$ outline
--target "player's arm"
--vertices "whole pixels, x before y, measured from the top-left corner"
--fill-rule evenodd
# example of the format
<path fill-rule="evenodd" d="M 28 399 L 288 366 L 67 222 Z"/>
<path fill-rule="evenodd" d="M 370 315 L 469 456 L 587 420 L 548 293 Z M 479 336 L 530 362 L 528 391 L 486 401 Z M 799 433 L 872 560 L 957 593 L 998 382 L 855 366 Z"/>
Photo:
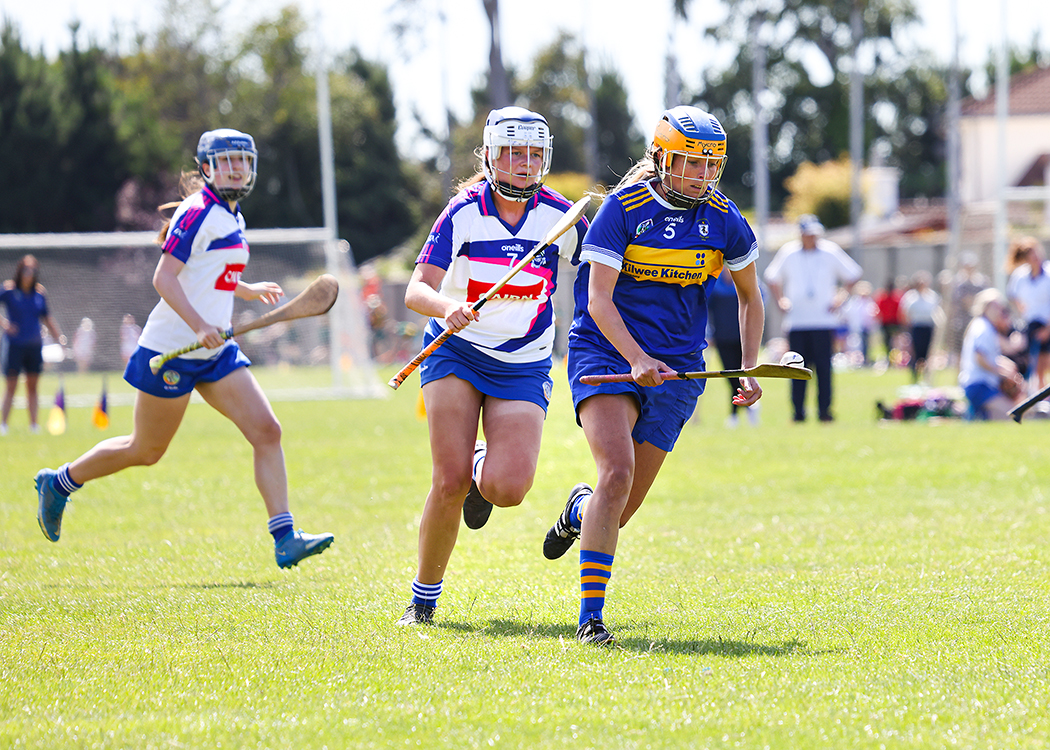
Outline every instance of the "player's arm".
<path fill-rule="evenodd" d="M 166 251 L 158 263 L 153 278 L 153 285 L 160 295 L 190 327 L 196 333 L 198 341 L 203 347 L 211 349 L 221 346 L 224 342 L 223 329 L 206 322 L 191 304 L 177 278 L 185 264 Z"/>
<path fill-rule="evenodd" d="M 272 282 L 265 282 L 247 283 L 238 279 L 238 283 L 233 292 L 237 298 L 248 301 L 259 300 L 266 304 L 276 304 L 283 295 L 283 291 L 279 284 Z"/>
<path fill-rule="evenodd" d="M 617 350 L 631 365 L 631 374 L 636 382 L 644 386 L 656 386 L 663 383 L 660 373 L 674 373 L 672 369 L 662 362 L 647 355 L 627 329 L 612 297 L 615 286 L 620 274 L 618 269 L 596 262 L 591 262 L 588 290 L 588 311 L 602 333 Z"/>
<path fill-rule="evenodd" d="M 428 263 L 417 263 L 405 292 L 405 303 L 408 308 L 424 316 L 443 319 L 446 327 L 453 332 L 458 332 L 474 321 L 480 320 L 480 314 L 467 303 L 454 300 L 438 291 L 446 271 L 439 266 Z"/>
<path fill-rule="evenodd" d="M 749 368 L 757 365 L 764 325 L 764 306 L 755 263 L 751 263 L 737 271 L 730 270 L 736 290 L 738 302 L 742 357 L 742 368 Z M 757 380 L 753 378 L 741 378 L 741 386 L 733 400 L 735 404 L 747 406 L 757 402 L 763 393 Z"/>

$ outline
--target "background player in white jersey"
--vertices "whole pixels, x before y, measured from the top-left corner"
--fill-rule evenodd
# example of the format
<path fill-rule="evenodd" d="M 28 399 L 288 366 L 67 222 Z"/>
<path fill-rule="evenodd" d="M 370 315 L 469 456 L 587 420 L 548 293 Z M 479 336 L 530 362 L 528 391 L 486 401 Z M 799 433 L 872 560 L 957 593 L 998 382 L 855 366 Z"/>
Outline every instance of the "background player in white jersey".
<path fill-rule="evenodd" d="M 549 375 L 555 323 L 551 299 L 556 286 L 559 245 L 576 252 L 587 225 L 582 219 L 492 297 L 481 312 L 470 309 L 519 259 L 533 249 L 570 206 L 570 201 L 541 184 L 550 169 L 552 138 L 543 116 L 517 106 L 491 111 L 484 128 L 478 173 L 463 183 L 435 223 L 418 259 L 404 298 L 408 307 L 430 318 L 424 336 L 424 347 L 447 328 L 457 333 L 421 364 L 420 375 L 429 427 L 433 466 L 432 481 L 420 522 L 417 575 L 412 583 L 412 599 L 398 625 L 431 624 L 447 566 L 458 536 L 461 509 L 467 526 L 476 529 L 484 525 L 493 506 L 518 506 L 532 485 L 539 453 L 542 427 L 553 384 Z M 486 440 L 477 441 L 480 421 Z"/>
<path fill-rule="evenodd" d="M 575 283 L 575 313 L 569 336 L 568 371 L 577 420 L 583 428 L 597 466 L 597 481 L 593 489 L 584 482 L 573 487 L 563 512 L 544 539 L 544 555 L 551 560 L 561 557 L 581 537 L 580 566 L 581 603 L 577 637 L 581 642 L 607 644 L 614 639 L 603 621 L 605 597 L 619 532 L 639 508 L 704 389 L 705 380 L 661 380 L 664 373 L 704 369 L 707 290 L 725 266 L 732 275 L 739 303 L 742 368 L 756 366 L 764 322 L 764 312 L 755 264 L 759 253 L 755 236 L 735 205 L 716 189 L 726 158 L 726 135 L 717 119 L 697 107 L 677 106 L 664 113 L 645 156 L 604 201 L 584 239 L 581 268 Z M 745 407 L 756 403 L 762 392 L 753 378 L 743 378 L 733 402 Z M 588 386 L 579 382 L 581 375 L 622 373 L 630 371 L 632 382 Z"/>
<path fill-rule="evenodd" d="M 326 549 L 334 541 L 331 534 L 312 535 L 295 530 L 289 508 L 286 470 L 281 440 L 281 427 L 263 391 L 247 368 L 250 363 L 234 341 L 222 338 L 231 323 L 234 297 L 275 304 L 284 292 L 273 282 L 246 283 L 240 278 L 249 256 L 239 201 L 250 193 L 256 181 L 258 152 L 251 136 L 235 130 L 221 129 L 204 133 L 199 140 L 196 158 L 200 175 L 183 175 L 183 200 L 158 237 L 163 249 L 152 282 L 162 298 L 150 315 L 123 377 L 136 388 L 132 435 L 106 439 L 80 457 L 56 470 L 42 469 L 35 477 L 39 500 L 38 521 L 47 539 L 58 542 L 63 512 L 70 494 L 87 482 L 134 466 L 155 464 L 165 452 L 181 422 L 194 388 L 209 404 L 236 424 L 253 447 L 255 482 L 265 502 L 278 565 L 284 569 Z M 158 374 L 152 374 L 148 362 L 156 354 L 184 346 L 196 340 L 205 347 L 170 361 Z"/>

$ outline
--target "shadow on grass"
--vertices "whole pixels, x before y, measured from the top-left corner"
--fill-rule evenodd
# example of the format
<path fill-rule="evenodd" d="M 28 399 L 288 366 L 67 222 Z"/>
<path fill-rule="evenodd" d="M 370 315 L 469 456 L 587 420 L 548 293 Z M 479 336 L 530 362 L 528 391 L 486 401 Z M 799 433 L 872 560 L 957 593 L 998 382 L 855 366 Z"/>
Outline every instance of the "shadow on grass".
<path fill-rule="evenodd" d="M 277 586 L 278 582 L 261 582 L 244 581 L 242 582 L 233 581 L 229 582 L 214 582 L 186 583 L 168 584 L 160 588 L 179 588 L 204 590 L 213 589 L 269 589 Z"/>
<path fill-rule="evenodd" d="M 648 652 L 741 658 L 756 656 L 816 656 L 830 654 L 844 653 L 848 649 L 811 649 L 802 641 L 795 639 L 773 643 L 762 643 L 750 640 L 743 641 L 718 638 L 712 638 L 699 640 L 659 639 L 625 636 L 617 636 L 615 648 L 641 653 Z M 503 619 L 494 619 L 481 626 L 464 622 L 439 622 L 435 625 L 442 629 L 482 633 L 496 637 L 527 637 L 539 639 L 552 639 L 575 640 L 575 629 L 567 629 L 563 624 L 528 623 Z M 636 624 L 623 630 L 644 629 L 645 624 Z"/>

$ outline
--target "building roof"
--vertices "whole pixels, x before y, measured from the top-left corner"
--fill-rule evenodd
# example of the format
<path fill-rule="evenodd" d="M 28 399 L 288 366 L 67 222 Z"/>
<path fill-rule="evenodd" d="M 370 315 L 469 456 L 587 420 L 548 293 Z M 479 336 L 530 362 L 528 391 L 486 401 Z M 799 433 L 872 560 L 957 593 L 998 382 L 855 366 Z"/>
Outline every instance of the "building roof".
<path fill-rule="evenodd" d="M 1040 68 L 1012 76 L 1009 81 L 1009 101 L 1008 105 L 1009 115 L 1041 115 L 1050 114 L 1050 68 Z M 996 112 L 996 99 L 994 86 L 984 99 L 967 98 L 962 102 L 961 111 L 962 116 L 978 117 L 983 116 L 994 116 Z"/>

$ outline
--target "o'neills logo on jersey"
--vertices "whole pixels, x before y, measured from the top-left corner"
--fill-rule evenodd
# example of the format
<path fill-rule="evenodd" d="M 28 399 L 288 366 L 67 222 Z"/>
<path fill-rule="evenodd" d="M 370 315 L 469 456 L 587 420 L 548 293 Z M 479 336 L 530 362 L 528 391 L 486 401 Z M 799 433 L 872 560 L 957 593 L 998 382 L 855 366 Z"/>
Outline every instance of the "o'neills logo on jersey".
<path fill-rule="evenodd" d="M 241 264 L 227 264 L 224 270 L 217 279 L 215 285 L 215 289 L 225 291 L 234 291 L 236 288 L 246 264 Z"/>
<path fill-rule="evenodd" d="M 514 300 L 523 301 L 540 299 L 545 289 L 545 282 L 541 279 L 534 283 L 525 285 L 514 285 L 508 284 L 502 287 L 497 294 L 489 298 L 495 300 Z M 482 294 L 487 293 L 495 284 L 471 279 L 468 282 L 466 303 L 472 304 L 480 299 Z"/>

